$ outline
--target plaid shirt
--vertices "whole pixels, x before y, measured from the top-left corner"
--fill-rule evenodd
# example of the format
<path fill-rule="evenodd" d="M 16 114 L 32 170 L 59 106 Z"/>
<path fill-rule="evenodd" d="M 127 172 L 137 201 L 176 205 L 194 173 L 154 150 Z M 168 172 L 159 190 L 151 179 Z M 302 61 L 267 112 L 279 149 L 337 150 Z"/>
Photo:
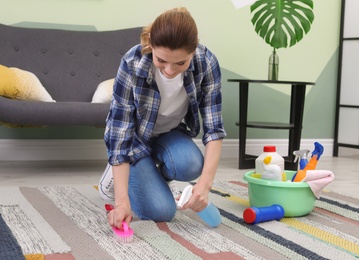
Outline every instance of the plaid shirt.
<path fill-rule="evenodd" d="M 104 139 L 107 147 L 109 162 L 112 166 L 127 162 L 132 163 L 146 156 L 150 156 L 151 150 L 152 133 L 156 120 L 161 100 L 160 94 L 155 81 L 152 54 L 141 55 L 142 46 L 136 45 L 125 54 L 121 61 L 114 85 L 114 91 L 109 113 L 107 119 Z M 179 128 L 192 137 L 198 136 L 200 129 L 199 111 L 203 121 L 203 140 L 204 145 L 213 140 L 223 139 L 226 135 L 223 125 L 222 116 L 221 73 L 217 58 L 204 46 L 199 44 L 189 67 L 184 73 L 184 86 L 189 98 L 189 109 Z"/>

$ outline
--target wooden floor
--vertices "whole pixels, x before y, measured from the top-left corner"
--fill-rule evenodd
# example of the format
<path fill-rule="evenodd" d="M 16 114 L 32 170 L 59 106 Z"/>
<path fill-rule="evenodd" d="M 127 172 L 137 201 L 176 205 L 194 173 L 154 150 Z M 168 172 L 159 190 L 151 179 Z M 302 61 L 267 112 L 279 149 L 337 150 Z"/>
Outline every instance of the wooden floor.
<path fill-rule="evenodd" d="M 96 185 L 106 165 L 106 161 L 31 161 L 27 162 L 19 161 L 13 162 L 0 162 L 0 186 L 29 186 L 33 187 L 37 186 L 89 184 Z M 328 170 L 332 171 L 335 175 L 335 180 L 325 188 L 341 193 L 353 196 L 359 197 L 358 193 L 359 185 L 359 155 L 353 155 L 342 157 L 321 157 L 317 165 L 317 169 Z M 241 180 L 245 172 L 252 169 L 238 170 L 238 158 L 231 159 L 222 159 L 219 168 L 217 172 L 216 179 L 233 180 Z"/>

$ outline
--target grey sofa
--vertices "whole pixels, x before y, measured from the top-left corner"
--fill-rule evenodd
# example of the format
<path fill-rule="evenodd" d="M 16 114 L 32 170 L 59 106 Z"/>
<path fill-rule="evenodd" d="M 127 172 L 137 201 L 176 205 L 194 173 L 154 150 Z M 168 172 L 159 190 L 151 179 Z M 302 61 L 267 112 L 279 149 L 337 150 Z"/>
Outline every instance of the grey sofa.
<path fill-rule="evenodd" d="M 9 67 L 16 67 L 34 73 L 51 96 L 57 102 L 28 101 L 11 99 L 0 96 L 0 122 L 11 125 L 28 126 L 89 126 L 104 127 L 107 114 L 109 110 L 109 103 L 91 103 L 92 98 L 99 83 L 115 77 L 122 55 L 128 51 L 132 46 L 140 42 L 141 27 L 135 28 L 111 31 L 74 31 L 55 29 L 44 29 L 24 28 L 0 24 L 0 64 Z"/>

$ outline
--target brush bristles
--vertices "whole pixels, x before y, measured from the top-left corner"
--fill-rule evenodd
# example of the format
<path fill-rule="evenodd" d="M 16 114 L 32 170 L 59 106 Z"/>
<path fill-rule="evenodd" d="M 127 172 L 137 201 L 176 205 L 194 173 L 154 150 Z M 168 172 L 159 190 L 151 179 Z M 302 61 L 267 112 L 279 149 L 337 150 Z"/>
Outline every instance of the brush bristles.
<path fill-rule="evenodd" d="M 131 243 L 133 240 L 133 235 L 129 236 L 122 236 L 118 235 L 115 233 L 113 234 L 116 240 L 121 243 Z"/>

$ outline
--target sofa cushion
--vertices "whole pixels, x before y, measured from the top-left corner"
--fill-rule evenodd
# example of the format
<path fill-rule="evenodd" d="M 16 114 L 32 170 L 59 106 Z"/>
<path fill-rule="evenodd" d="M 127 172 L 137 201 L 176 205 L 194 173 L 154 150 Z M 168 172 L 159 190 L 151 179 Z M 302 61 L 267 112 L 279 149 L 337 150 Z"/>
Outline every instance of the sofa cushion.
<path fill-rule="evenodd" d="M 43 86 L 37 77 L 32 73 L 28 71 L 22 70 L 18 68 L 9 68 L 0 64 L 0 95 L 8 98 L 15 99 L 34 101 L 38 101 L 55 102 L 50 95 Z"/>
<path fill-rule="evenodd" d="M 107 103 L 111 102 L 111 100 L 113 92 L 114 78 L 102 82 L 99 84 L 96 90 L 92 99 L 92 103 Z"/>
<path fill-rule="evenodd" d="M 4 122 L 15 125 L 30 126 L 92 126 L 104 128 L 106 124 L 106 118 L 109 111 L 109 103 L 73 102 L 37 102 L 22 100 L 9 99 L 0 96 L 0 122 Z"/>

